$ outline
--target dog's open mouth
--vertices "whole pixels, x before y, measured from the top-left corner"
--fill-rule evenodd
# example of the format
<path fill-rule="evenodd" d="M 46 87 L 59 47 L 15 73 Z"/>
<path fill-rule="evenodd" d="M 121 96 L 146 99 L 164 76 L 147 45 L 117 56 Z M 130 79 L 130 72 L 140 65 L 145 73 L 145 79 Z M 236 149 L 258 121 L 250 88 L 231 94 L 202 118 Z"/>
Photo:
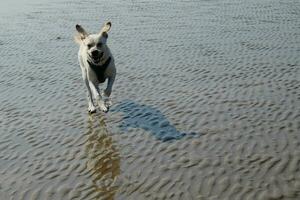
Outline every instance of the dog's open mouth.
<path fill-rule="evenodd" d="M 92 56 L 92 59 L 95 64 L 99 63 L 101 59 L 102 58 L 104 53 L 102 52 L 96 55 Z"/>
<path fill-rule="evenodd" d="M 99 57 L 97 58 L 93 58 L 93 62 L 95 63 L 99 63 L 101 58 Z"/>

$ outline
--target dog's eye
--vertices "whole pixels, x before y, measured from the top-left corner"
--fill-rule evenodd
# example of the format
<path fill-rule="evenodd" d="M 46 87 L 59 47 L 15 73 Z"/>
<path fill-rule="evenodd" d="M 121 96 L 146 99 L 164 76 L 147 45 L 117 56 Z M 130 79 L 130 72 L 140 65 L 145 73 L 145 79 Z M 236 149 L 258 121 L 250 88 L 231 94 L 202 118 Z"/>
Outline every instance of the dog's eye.
<path fill-rule="evenodd" d="M 98 48 L 102 47 L 102 43 L 98 43 L 97 46 Z"/>
<path fill-rule="evenodd" d="M 89 44 L 87 46 L 89 50 L 92 46 L 92 44 Z"/>

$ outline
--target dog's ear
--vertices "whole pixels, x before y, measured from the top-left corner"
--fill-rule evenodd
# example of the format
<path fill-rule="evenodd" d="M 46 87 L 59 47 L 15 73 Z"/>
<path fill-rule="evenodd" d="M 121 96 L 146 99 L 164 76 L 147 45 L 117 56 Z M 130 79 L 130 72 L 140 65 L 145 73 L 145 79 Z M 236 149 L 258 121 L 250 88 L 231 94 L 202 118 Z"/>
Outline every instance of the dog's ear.
<path fill-rule="evenodd" d="M 103 37 L 108 38 L 108 33 L 107 33 L 111 28 L 111 22 L 106 22 L 102 28 L 100 32 L 100 33 Z"/>
<path fill-rule="evenodd" d="M 78 33 L 74 38 L 76 42 L 80 44 L 82 40 L 86 38 L 88 35 L 88 34 L 84 29 L 82 26 L 77 24 L 76 27 L 76 31 L 77 29 Z"/>

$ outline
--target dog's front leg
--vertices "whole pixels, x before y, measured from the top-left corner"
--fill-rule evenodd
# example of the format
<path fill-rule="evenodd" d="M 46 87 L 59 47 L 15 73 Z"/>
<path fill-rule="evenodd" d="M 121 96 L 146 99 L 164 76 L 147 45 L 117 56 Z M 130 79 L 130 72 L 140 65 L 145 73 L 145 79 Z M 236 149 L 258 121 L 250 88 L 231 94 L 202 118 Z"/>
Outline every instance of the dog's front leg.
<path fill-rule="evenodd" d="M 96 107 L 95 107 L 93 102 L 93 98 L 90 86 L 89 85 L 89 81 L 88 79 L 86 70 L 83 63 L 82 64 L 81 56 L 79 59 L 82 75 L 83 80 L 87 88 L 87 92 L 88 104 L 88 112 L 92 113 L 96 112 Z"/>
<path fill-rule="evenodd" d="M 108 80 L 107 86 L 104 92 L 104 95 L 108 97 L 111 95 L 113 83 L 114 83 L 115 77 L 109 77 Z"/>
<path fill-rule="evenodd" d="M 89 81 L 89 84 L 92 92 L 98 104 L 100 109 L 104 112 L 107 112 L 108 111 L 107 107 L 106 107 L 101 95 L 100 95 L 98 86 L 96 86 L 93 82 Z"/>
<path fill-rule="evenodd" d="M 96 112 L 96 107 L 94 106 L 92 93 L 91 89 L 89 85 L 89 82 L 85 76 L 84 78 L 83 78 L 87 88 L 88 92 L 87 99 L 88 97 L 88 110 L 91 114 L 92 113 Z"/>
<path fill-rule="evenodd" d="M 108 80 L 106 89 L 104 91 L 104 95 L 106 98 L 105 104 L 109 107 L 113 104 L 112 103 L 109 97 L 110 97 L 112 91 L 112 87 L 115 79 L 115 76 L 111 77 L 109 77 Z"/>

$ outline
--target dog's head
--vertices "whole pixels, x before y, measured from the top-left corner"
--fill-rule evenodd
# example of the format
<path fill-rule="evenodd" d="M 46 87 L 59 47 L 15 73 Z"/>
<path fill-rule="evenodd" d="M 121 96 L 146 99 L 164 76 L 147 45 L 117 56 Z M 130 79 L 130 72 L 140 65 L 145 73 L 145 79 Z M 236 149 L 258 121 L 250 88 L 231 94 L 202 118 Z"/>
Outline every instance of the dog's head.
<path fill-rule="evenodd" d="M 97 65 L 98 64 L 100 63 L 101 59 L 107 56 L 108 55 L 104 55 L 109 52 L 107 48 L 106 42 L 108 37 L 108 31 L 110 30 L 111 26 L 111 22 L 106 22 L 99 33 L 97 34 L 89 34 L 89 33 L 85 31 L 83 27 L 77 24 L 76 27 L 76 31 L 77 29 L 78 33 L 75 37 L 75 41 L 80 45 L 82 49 L 81 50 L 86 53 L 88 61 L 89 61 Z"/>

